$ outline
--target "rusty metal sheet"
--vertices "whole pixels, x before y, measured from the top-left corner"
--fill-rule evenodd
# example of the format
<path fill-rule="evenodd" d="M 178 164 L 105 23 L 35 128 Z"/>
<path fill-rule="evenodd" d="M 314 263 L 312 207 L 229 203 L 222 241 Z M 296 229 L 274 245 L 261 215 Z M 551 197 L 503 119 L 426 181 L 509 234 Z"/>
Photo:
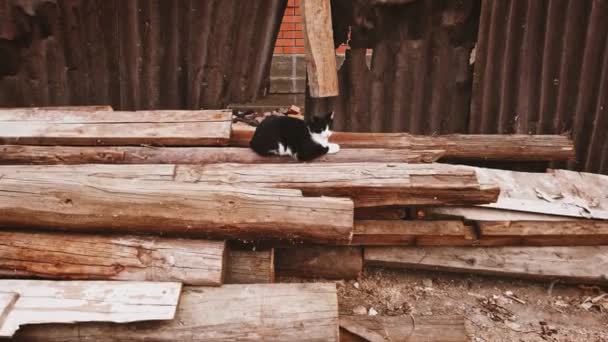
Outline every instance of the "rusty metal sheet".
<path fill-rule="evenodd" d="M 0 106 L 30 106 L 108 104 L 116 109 L 221 108 L 229 103 L 250 101 L 265 93 L 274 43 L 287 0 L 244 1 L 234 0 L 192 0 L 174 1 L 152 0 L 2 0 L 0 6 Z"/>

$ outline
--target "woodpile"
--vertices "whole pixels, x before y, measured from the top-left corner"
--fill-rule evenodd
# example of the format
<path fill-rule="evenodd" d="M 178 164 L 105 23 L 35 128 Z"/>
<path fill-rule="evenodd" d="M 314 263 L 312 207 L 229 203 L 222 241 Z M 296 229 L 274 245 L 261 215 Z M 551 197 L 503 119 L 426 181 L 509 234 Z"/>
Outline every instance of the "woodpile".
<path fill-rule="evenodd" d="M 341 152 L 301 164 L 288 157 L 260 157 L 246 147 L 252 128 L 234 123 L 229 111 L 164 111 L 118 112 L 102 106 L 0 109 L 0 279 L 0 335 L 35 341 L 126 340 L 321 340 L 325 341 L 396 340 L 467 340 L 463 317 L 339 316 L 336 284 L 309 280 L 358 279 L 366 266 L 435 270 L 606 284 L 608 271 L 608 177 L 561 170 L 530 173 L 437 163 L 442 160 L 549 161 L 573 159 L 573 143 L 565 136 L 456 135 L 425 137 L 397 134 L 337 133 L 331 138 L 342 145 Z M 309 278 L 306 283 L 294 283 L 291 279 Z"/>

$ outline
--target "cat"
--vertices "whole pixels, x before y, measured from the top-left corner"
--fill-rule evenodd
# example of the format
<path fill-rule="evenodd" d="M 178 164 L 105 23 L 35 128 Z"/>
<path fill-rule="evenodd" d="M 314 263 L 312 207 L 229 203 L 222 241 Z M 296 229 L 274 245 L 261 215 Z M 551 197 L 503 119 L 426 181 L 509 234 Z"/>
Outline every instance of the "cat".
<path fill-rule="evenodd" d="M 281 156 L 288 155 L 300 161 L 309 161 L 328 153 L 333 154 L 339 152 L 340 148 L 338 144 L 330 143 L 328 140 L 332 133 L 331 130 L 333 123 L 333 111 L 312 116 L 305 121 L 300 119 L 287 116 L 269 116 L 262 121 L 257 128 L 250 142 L 250 147 L 261 156 L 279 155 Z"/>

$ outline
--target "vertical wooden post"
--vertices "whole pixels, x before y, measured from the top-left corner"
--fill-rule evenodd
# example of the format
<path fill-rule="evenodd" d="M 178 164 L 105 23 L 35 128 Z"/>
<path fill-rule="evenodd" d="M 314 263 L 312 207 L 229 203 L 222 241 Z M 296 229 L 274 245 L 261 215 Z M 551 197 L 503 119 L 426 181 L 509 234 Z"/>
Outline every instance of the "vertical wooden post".
<path fill-rule="evenodd" d="M 337 96 L 339 95 L 337 71 L 334 45 L 333 40 L 333 35 L 330 0 L 301 0 L 300 3 L 301 12 L 303 17 L 303 29 L 306 53 L 308 79 L 310 90 L 310 96 L 315 98 Z"/>

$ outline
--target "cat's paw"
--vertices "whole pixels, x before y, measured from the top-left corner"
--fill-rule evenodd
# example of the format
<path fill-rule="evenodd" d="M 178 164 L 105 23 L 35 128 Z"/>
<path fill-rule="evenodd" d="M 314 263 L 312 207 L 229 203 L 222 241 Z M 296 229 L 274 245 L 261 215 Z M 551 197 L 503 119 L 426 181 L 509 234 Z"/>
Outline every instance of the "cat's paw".
<path fill-rule="evenodd" d="M 339 152 L 340 148 L 341 147 L 337 144 L 331 143 L 328 145 L 328 149 L 329 148 L 327 153 L 330 154 L 334 154 L 338 152 Z"/>

